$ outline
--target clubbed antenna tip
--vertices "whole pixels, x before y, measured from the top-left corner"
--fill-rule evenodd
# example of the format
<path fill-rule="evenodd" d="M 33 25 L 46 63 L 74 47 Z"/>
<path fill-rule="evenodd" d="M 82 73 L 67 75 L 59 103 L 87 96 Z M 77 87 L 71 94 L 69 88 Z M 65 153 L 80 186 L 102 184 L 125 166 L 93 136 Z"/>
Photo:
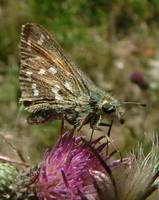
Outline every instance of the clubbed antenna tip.
<path fill-rule="evenodd" d="M 148 105 L 144 103 L 141 104 L 142 107 L 146 107 Z"/>
<path fill-rule="evenodd" d="M 121 102 L 122 105 L 136 105 L 144 107 L 148 106 L 144 103 L 136 102 Z"/>

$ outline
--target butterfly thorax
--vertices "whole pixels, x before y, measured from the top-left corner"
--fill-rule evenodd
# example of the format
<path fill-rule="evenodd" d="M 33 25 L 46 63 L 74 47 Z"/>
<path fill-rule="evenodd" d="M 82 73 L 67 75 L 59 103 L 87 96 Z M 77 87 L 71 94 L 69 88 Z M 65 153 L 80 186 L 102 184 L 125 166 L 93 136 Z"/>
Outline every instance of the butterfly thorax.
<path fill-rule="evenodd" d="M 96 90 L 98 91 L 92 91 L 90 92 L 90 96 L 79 96 L 76 101 L 76 106 L 73 108 L 67 109 L 66 114 L 67 115 L 65 115 L 68 122 L 72 124 L 77 124 L 75 125 L 79 126 L 82 124 L 80 123 L 85 124 L 89 123 L 91 127 L 92 126 L 93 126 L 100 123 L 98 122 L 103 118 L 105 114 L 102 109 L 103 103 L 104 105 L 107 101 L 108 105 L 112 100 L 113 102 L 113 98 L 107 94 L 106 94 L 103 92 Z"/>

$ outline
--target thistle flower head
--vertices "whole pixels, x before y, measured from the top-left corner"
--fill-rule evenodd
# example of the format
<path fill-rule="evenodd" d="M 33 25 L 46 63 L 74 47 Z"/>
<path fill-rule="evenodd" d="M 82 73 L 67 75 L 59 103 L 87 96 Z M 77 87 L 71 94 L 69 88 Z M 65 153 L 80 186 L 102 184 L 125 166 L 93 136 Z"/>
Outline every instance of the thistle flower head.
<path fill-rule="evenodd" d="M 94 175 L 100 174 L 100 176 L 105 176 L 105 169 L 101 163 L 86 144 L 84 144 L 81 138 L 71 135 L 69 133 L 64 134 L 55 147 L 45 153 L 43 160 L 39 169 L 39 173 L 36 181 L 37 195 L 40 200 L 49 199 L 49 200 L 60 199 L 68 199 L 77 200 L 84 199 L 95 200 L 97 195 L 96 189 L 94 183 Z M 106 151 L 107 145 L 106 143 L 98 144 L 102 138 L 100 138 L 91 142 L 91 146 L 95 149 L 96 153 L 104 160 L 109 159 L 106 155 Z M 112 163 L 110 163 L 110 168 L 116 166 Z"/>
<path fill-rule="evenodd" d="M 12 184 L 17 176 L 18 174 L 17 170 L 13 165 L 6 163 L 0 162 L 0 199 L 6 200 L 4 199 L 9 199 L 9 193 L 12 189 Z"/>
<path fill-rule="evenodd" d="M 144 75 L 140 72 L 136 71 L 132 73 L 130 77 L 131 82 L 132 82 L 137 85 L 142 89 L 147 89 L 148 87 L 148 85 L 147 80 L 146 82 Z"/>

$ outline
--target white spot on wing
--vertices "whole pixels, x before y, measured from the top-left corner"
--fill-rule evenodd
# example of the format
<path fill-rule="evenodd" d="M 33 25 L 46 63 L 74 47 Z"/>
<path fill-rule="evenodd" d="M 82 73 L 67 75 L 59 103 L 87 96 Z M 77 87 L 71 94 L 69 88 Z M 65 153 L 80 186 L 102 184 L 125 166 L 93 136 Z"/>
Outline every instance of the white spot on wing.
<path fill-rule="evenodd" d="M 56 94 L 55 97 L 56 100 L 62 100 L 62 96 L 58 94 Z"/>
<path fill-rule="evenodd" d="M 56 84 L 51 88 L 51 89 L 53 93 L 57 94 L 60 89 L 60 86 Z"/>
<path fill-rule="evenodd" d="M 60 86 L 57 84 L 56 84 L 53 86 L 57 88 L 60 89 Z"/>
<path fill-rule="evenodd" d="M 36 56 L 34 59 L 38 60 L 42 58 L 40 56 Z M 31 57 L 31 59 L 32 59 L 32 58 Z"/>
<path fill-rule="evenodd" d="M 44 41 L 45 36 L 42 34 L 40 38 L 37 42 L 39 45 L 42 45 Z"/>
<path fill-rule="evenodd" d="M 27 77 L 26 79 L 29 83 L 30 82 L 32 81 L 31 77 Z"/>
<path fill-rule="evenodd" d="M 30 82 L 31 82 L 31 78 L 32 72 L 30 71 L 26 71 L 27 76 L 26 80 Z"/>
<path fill-rule="evenodd" d="M 33 83 L 31 87 L 32 87 L 33 92 L 33 96 L 38 96 L 39 94 L 39 89 L 38 91 L 36 83 Z"/>
<path fill-rule="evenodd" d="M 72 92 L 72 87 L 69 82 L 65 82 L 64 85 L 68 90 Z"/>
<path fill-rule="evenodd" d="M 50 39 L 50 36 L 48 35 L 46 35 L 47 39 Z"/>
<path fill-rule="evenodd" d="M 49 73 L 56 74 L 57 72 L 57 71 L 54 66 L 53 66 L 49 68 L 48 71 Z"/>
<path fill-rule="evenodd" d="M 38 96 L 39 95 L 39 91 L 37 89 L 33 89 L 33 96 Z"/>
<path fill-rule="evenodd" d="M 26 74 L 30 76 L 31 74 L 32 76 L 32 72 L 30 71 L 26 71 Z"/>
<path fill-rule="evenodd" d="M 44 69 L 40 69 L 38 72 L 39 75 L 44 75 L 46 71 Z"/>
<path fill-rule="evenodd" d="M 37 86 L 36 83 L 33 83 L 32 85 L 32 89 L 36 89 Z"/>
<path fill-rule="evenodd" d="M 62 100 L 62 96 L 59 94 L 58 93 L 60 89 L 60 86 L 57 84 L 55 84 L 51 89 L 55 96 L 55 99 L 58 100 Z"/>

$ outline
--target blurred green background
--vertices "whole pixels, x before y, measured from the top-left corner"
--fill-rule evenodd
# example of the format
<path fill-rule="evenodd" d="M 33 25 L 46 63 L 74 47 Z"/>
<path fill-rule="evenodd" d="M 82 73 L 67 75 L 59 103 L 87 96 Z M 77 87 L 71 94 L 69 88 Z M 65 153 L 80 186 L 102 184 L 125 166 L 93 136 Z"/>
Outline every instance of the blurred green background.
<path fill-rule="evenodd" d="M 19 99 L 20 93 L 18 80 L 19 66 L 19 53 L 20 33 L 22 24 L 28 22 L 41 24 L 49 31 L 53 34 L 56 39 L 61 45 L 65 51 L 77 64 L 84 71 L 95 81 L 98 86 L 112 93 L 116 98 L 128 101 L 139 101 L 147 104 L 147 108 L 128 107 L 126 114 L 126 121 L 124 125 L 114 124 L 112 134 L 115 142 L 122 152 L 126 152 L 133 148 L 140 141 L 146 141 L 148 137 L 158 130 L 159 124 L 159 116 L 158 112 L 159 108 L 159 5 L 158 0 L 93 0 L 81 0 L 77 1 L 71 0 L 61 0 L 57 1 L 51 0 L 0 0 L 0 114 L 0 149 L 1 155 L 12 156 L 16 157 L 16 154 L 8 142 L 15 146 L 24 156 L 28 161 L 37 162 L 46 148 L 52 145 L 55 141 L 59 132 L 60 123 L 57 122 L 46 125 L 34 126 L 29 126 L 26 122 L 27 113 L 20 109 Z M 89 135 L 90 129 L 85 129 L 83 133 Z"/>

